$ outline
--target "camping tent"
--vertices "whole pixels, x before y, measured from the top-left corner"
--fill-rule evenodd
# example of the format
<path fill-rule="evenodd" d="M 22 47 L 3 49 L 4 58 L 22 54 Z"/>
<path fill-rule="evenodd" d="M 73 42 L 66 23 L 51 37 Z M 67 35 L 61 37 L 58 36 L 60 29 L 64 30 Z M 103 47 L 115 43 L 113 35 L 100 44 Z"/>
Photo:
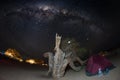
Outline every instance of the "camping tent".
<path fill-rule="evenodd" d="M 94 55 L 90 57 L 87 62 L 86 69 L 86 75 L 89 76 L 95 75 L 98 74 L 99 70 L 100 68 L 102 72 L 106 72 L 106 70 L 110 70 L 114 68 L 115 66 L 108 60 L 103 56 L 99 55 Z"/>

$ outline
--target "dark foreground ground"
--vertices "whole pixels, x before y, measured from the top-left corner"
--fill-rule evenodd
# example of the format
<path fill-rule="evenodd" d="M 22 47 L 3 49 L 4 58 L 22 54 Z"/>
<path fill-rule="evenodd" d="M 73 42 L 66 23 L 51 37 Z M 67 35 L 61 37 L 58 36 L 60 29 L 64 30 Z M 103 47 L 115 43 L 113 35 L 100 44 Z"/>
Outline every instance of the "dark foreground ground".
<path fill-rule="evenodd" d="M 46 76 L 47 68 L 48 67 L 43 67 L 39 65 L 33 65 L 24 63 L 20 63 L 15 61 L 1 61 L 0 66 L 0 80 L 52 80 L 52 78 Z M 10 62 L 12 63 L 7 63 Z"/>
<path fill-rule="evenodd" d="M 12 61 L 4 61 L 0 60 L 0 80 L 54 80 L 50 77 L 47 77 L 46 74 L 48 68 L 46 67 L 42 67 L 39 65 L 33 65 L 22 63 L 20 63 Z M 113 57 L 108 59 L 117 67 L 112 70 L 106 75 L 100 77 L 96 76 L 94 76 L 90 77 L 86 76 L 85 71 L 85 66 L 80 72 L 76 72 L 70 69 L 68 70 L 67 71 L 64 77 L 60 79 L 63 80 L 120 80 L 120 56 L 119 55 L 113 56 L 111 56 Z M 7 63 L 10 62 L 12 63 Z"/>

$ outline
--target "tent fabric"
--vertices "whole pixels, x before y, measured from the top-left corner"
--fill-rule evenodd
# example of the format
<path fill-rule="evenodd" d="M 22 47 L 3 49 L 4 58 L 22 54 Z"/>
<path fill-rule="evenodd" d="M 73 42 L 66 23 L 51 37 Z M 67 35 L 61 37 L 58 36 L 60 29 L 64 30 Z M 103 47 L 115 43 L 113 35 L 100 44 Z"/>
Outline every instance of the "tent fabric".
<path fill-rule="evenodd" d="M 105 72 L 106 70 L 110 70 L 114 68 L 115 66 L 108 60 L 103 56 L 99 55 L 94 55 L 90 57 L 87 62 L 86 69 L 86 75 L 90 76 L 98 74 L 99 67 L 100 69 L 101 67 L 102 72 Z"/>

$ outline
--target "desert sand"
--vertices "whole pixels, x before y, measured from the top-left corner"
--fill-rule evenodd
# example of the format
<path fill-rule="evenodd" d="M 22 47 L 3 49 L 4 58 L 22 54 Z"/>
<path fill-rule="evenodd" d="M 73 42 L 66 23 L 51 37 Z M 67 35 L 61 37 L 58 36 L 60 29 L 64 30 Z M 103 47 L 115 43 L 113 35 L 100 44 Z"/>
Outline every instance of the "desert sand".
<path fill-rule="evenodd" d="M 38 65 L 32 65 L 28 64 L 18 63 L 14 62 L 16 63 L 0 63 L 0 80 L 53 80 L 52 77 L 50 77 L 46 76 L 47 70 L 49 68 L 43 68 Z M 112 56 L 111 58 L 107 58 L 117 67 L 109 71 L 110 72 L 106 75 L 104 75 L 100 77 L 96 76 L 98 75 L 94 76 L 90 76 L 92 77 L 86 76 L 85 71 L 85 66 L 81 71 L 77 72 L 73 71 L 72 69 L 68 69 L 64 77 L 59 80 L 120 80 L 120 55 L 115 55 L 117 56 Z"/>

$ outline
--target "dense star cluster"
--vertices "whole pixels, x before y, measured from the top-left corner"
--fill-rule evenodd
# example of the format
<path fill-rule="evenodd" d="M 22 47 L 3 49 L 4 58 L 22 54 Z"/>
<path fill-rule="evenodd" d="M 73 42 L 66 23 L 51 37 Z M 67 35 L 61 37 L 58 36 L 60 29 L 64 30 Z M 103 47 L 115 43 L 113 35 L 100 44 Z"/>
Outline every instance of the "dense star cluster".
<path fill-rule="evenodd" d="M 84 24 L 84 21 L 92 24 L 92 26 L 89 26 L 91 30 L 92 31 L 98 33 L 98 34 L 103 32 L 100 28 L 96 26 L 96 24 L 91 21 L 86 17 L 85 16 L 83 17 L 81 13 L 79 11 L 71 10 L 70 10 L 66 8 L 61 8 L 54 6 L 42 4 L 42 5 L 29 6 L 17 9 L 14 11 L 12 12 L 14 13 L 18 13 L 26 15 L 30 17 L 34 17 L 36 20 L 36 24 L 38 24 L 40 22 L 45 21 L 46 24 L 48 21 L 51 21 L 55 19 L 57 15 L 58 16 L 64 16 L 62 17 L 64 21 L 65 17 L 66 18 L 68 19 L 63 23 L 65 24 L 69 23 L 72 24 L 76 24 L 80 23 L 80 24 Z M 81 25 L 83 26 L 85 25 Z"/>
<path fill-rule="evenodd" d="M 20 13 L 25 14 L 32 17 L 32 16 L 36 18 L 40 18 L 39 19 L 43 17 L 44 16 L 45 16 L 49 19 L 50 16 L 51 18 L 56 15 L 61 15 L 59 14 L 66 16 L 71 16 L 82 17 L 82 13 L 81 15 L 80 12 L 73 10 L 69 10 L 66 8 L 58 8 L 54 6 L 46 5 L 36 5 L 38 6 L 35 5 L 33 6 L 24 6 L 20 8 L 16 8 L 10 11 L 7 12 L 9 13 L 4 13 L 4 16 L 6 16 L 10 14 L 10 15 L 15 14 L 19 14 Z"/>

